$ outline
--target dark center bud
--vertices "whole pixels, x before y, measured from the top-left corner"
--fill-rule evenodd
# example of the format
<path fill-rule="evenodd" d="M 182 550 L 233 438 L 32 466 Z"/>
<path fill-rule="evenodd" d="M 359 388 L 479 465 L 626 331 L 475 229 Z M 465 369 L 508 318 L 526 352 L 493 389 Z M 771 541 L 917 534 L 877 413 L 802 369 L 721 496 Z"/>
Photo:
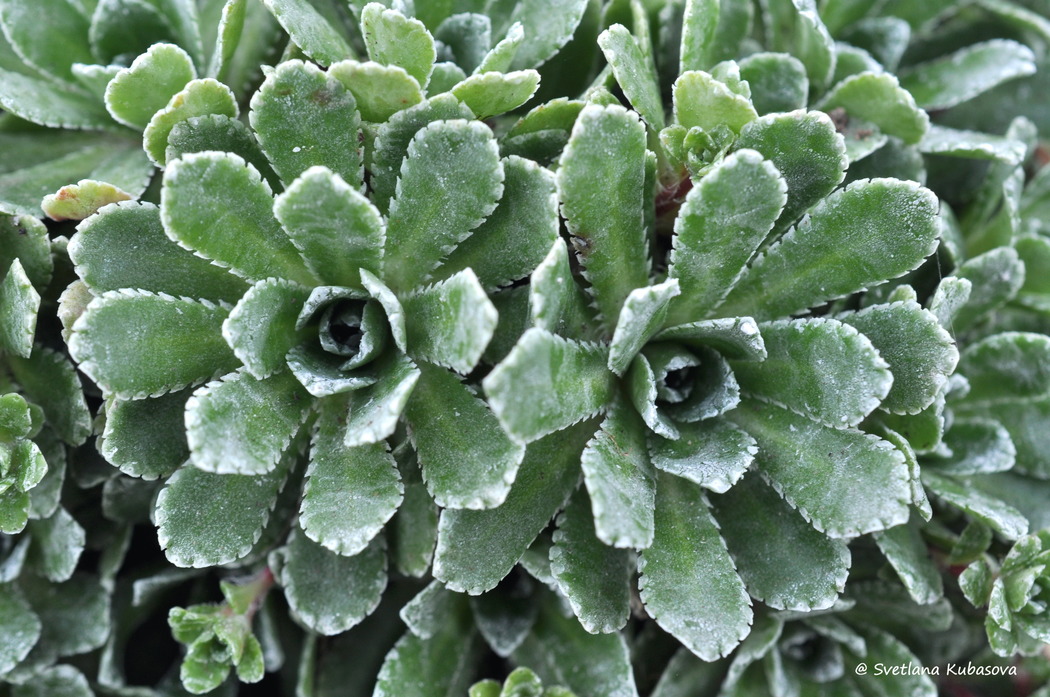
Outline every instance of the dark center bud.
<path fill-rule="evenodd" d="M 694 369 L 700 365 L 700 359 L 689 350 L 679 345 L 658 343 L 647 347 L 645 352 L 653 371 L 657 390 L 657 404 L 676 404 L 685 401 L 693 391 L 695 383 Z"/>
<path fill-rule="evenodd" d="M 795 663 L 798 668 L 814 682 L 825 683 L 841 678 L 844 673 L 844 661 L 841 648 L 837 642 L 808 628 L 798 628 L 794 631 L 785 632 L 779 644 L 782 655 Z"/>
<path fill-rule="evenodd" d="M 321 316 L 319 327 L 319 337 L 322 346 L 327 352 L 342 356 L 351 357 L 357 355 L 360 349 L 364 332 L 362 326 L 365 302 L 358 300 L 341 300 L 328 306 Z"/>

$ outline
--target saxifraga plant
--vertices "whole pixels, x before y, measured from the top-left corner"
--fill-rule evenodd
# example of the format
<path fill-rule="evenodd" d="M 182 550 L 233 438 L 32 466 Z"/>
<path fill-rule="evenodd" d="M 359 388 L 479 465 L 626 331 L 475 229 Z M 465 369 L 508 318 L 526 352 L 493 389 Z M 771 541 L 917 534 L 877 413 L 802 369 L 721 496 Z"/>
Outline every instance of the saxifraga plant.
<path fill-rule="evenodd" d="M 1041 104 L 1011 87 L 1044 60 L 1050 25 L 1035 7 L 998 0 L 958 3 L 746 1 L 373 3 L 288 0 L 209 2 L 77 2 L 77 15 L 94 19 L 74 41 L 97 66 L 41 41 L 23 1 L 0 2 L 11 74 L 0 100 L 10 113 L 53 126 L 144 129 L 144 153 L 123 144 L 110 162 L 98 136 L 36 131 L 7 115 L 4 138 L 26 153 L 45 142 L 55 161 L 76 147 L 77 174 L 5 164 L 4 210 L 33 217 L 38 199 L 52 219 L 84 219 L 68 250 L 79 277 L 58 302 L 49 276 L 66 277 L 65 243 L 29 217 L 7 219 L 35 241 L 4 258 L 4 446 L 71 463 L 71 482 L 10 457 L 5 495 L 27 530 L 5 540 L 2 663 L 15 694 L 172 694 L 179 676 L 169 671 L 156 690 L 126 687 L 120 656 L 136 628 L 188 588 L 167 621 L 186 650 L 180 681 L 191 692 L 226 691 L 280 669 L 298 694 L 461 695 L 500 658 L 526 669 L 472 686 L 470 695 L 685 695 L 936 694 L 935 678 L 918 671 L 866 676 L 859 665 L 935 666 L 969 659 L 991 667 L 1020 652 L 1025 679 L 1039 680 L 1045 641 L 1045 425 L 1047 381 L 1045 170 L 1024 187 L 1040 156 L 1031 122 L 1006 123 L 984 94 L 1000 94 L 1042 126 Z M 90 460 L 81 387 L 58 349 L 55 307 L 73 356 L 106 398 L 96 425 L 98 450 L 116 469 Z M 133 526 L 154 520 L 172 569 L 119 573 Z M 282 43 L 266 30 L 275 20 L 291 37 L 283 58 L 245 105 L 256 58 Z M 103 32 L 121 6 L 138 16 L 142 33 Z M 97 668 L 53 663 L 107 643 Z M 34 98 L 45 72 L 64 84 L 53 102 Z M 219 27 L 209 61 L 191 31 L 195 27 Z M 86 547 L 110 546 L 96 563 L 79 561 Z M 78 614 L 57 598 L 91 597 Z M 64 643 L 53 628 L 65 622 L 76 638 Z M 154 164 L 165 172 L 145 191 Z"/>

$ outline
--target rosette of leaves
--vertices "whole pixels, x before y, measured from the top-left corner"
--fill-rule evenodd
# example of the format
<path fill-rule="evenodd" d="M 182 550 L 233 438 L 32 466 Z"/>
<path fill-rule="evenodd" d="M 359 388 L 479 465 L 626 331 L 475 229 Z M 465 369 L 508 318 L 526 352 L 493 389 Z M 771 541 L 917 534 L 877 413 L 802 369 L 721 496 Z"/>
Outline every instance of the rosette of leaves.
<path fill-rule="evenodd" d="M 280 37 L 275 22 L 260 4 L 243 0 L 114 0 L 87 4 L 63 0 L 5 0 L 0 5 L 0 105 L 8 113 L 0 127 L 0 140 L 7 155 L 0 167 L 0 211 L 40 217 L 41 197 L 52 195 L 43 208 L 54 219 L 82 219 L 106 203 L 138 197 L 147 189 L 155 164 L 163 165 L 167 136 L 175 123 L 207 113 L 237 117 L 237 95 L 243 96 Z"/>
<path fill-rule="evenodd" d="M 555 686 L 544 688 L 543 683 L 535 673 L 527 668 L 516 668 L 506 679 L 501 686 L 499 682 L 492 680 L 486 680 L 473 684 L 468 693 L 468 697 L 574 697 L 572 692 L 562 687 Z"/>

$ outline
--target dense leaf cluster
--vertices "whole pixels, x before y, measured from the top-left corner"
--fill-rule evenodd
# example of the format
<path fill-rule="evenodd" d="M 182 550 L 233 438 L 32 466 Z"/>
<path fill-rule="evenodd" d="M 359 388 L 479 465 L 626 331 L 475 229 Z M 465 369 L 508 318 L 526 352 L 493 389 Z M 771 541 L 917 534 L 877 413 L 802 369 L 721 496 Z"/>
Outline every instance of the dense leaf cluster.
<path fill-rule="evenodd" d="M 0 0 L 0 549 L 0 693 L 140 697 L 261 690 L 306 696 L 634 697 L 872 694 L 929 696 L 964 685 L 944 670 L 961 662 L 1021 672 L 964 689 L 1028 690 L 1050 678 L 1050 440 L 1050 166 L 1038 133 L 1050 133 L 1045 85 L 1050 18 L 1038 3 L 1012 0 L 865 3 L 851 0 L 394 0 Z"/>

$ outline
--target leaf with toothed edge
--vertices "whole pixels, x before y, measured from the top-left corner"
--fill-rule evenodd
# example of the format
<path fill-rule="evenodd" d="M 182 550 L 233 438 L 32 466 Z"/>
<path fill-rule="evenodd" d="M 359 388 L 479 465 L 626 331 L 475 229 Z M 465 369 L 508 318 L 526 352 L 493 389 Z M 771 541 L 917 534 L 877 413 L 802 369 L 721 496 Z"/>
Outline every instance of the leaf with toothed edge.
<path fill-rule="evenodd" d="M 384 281 L 396 292 L 406 291 L 425 281 L 430 273 L 457 244 L 468 237 L 496 207 L 503 190 L 504 173 L 497 146 L 490 129 L 482 123 L 456 120 L 434 122 L 420 129 L 409 144 L 407 157 L 403 160 L 396 196 L 391 203 L 387 229 L 387 240 Z"/>
<path fill-rule="evenodd" d="M 619 376 L 623 375 L 632 360 L 646 343 L 664 327 L 670 304 L 680 292 L 678 280 L 673 278 L 659 284 L 633 290 L 626 298 L 620 312 L 610 345 L 608 364 L 609 369 Z"/>
<path fill-rule="evenodd" d="M 359 272 L 361 283 L 366 291 L 382 306 L 386 314 L 391 334 L 398 349 L 402 351 L 407 351 L 407 334 L 406 321 L 402 305 L 398 298 L 391 289 L 366 269 L 362 268 Z"/>
<path fill-rule="evenodd" d="M 201 116 L 194 116 L 175 124 L 168 136 L 166 151 L 167 161 L 173 162 L 188 154 L 209 151 L 225 151 L 239 156 L 256 168 L 271 187 L 277 190 L 283 189 L 283 184 L 260 147 L 256 137 L 245 123 L 235 118 L 219 114 L 208 114 Z"/>
<path fill-rule="evenodd" d="M 186 404 L 186 431 L 193 465 L 202 470 L 218 474 L 239 474 L 256 475 L 268 473 L 275 468 L 310 413 L 313 401 L 290 372 L 282 372 L 260 380 L 243 369 L 197 389 Z"/>
<path fill-rule="evenodd" d="M 912 182 L 890 179 L 873 179 L 854 182 L 826 197 L 795 227 L 762 253 L 753 263 L 719 308 L 719 314 L 750 314 L 760 320 L 789 315 L 901 275 L 917 267 L 935 249 L 940 231 L 937 199 L 931 191 Z"/>
<path fill-rule="evenodd" d="M 155 165 L 162 166 L 166 164 L 166 152 L 168 137 L 173 127 L 178 123 L 193 117 L 214 114 L 219 114 L 234 118 L 240 115 L 235 96 L 228 87 L 210 78 L 191 81 L 168 101 L 167 106 L 153 114 L 143 133 L 143 148 Z"/>
<path fill-rule="evenodd" d="M 414 18 L 409 18 L 397 11 L 388 9 L 379 3 L 368 3 L 361 12 L 361 28 L 369 58 L 377 63 L 402 67 L 423 87 L 427 86 L 436 56 L 434 40 L 422 22 Z"/>
<path fill-rule="evenodd" d="M 650 264 L 644 228 L 644 191 L 646 160 L 646 130 L 636 115 L 618 106 L 599 106 L 591 104 L 584 108 L 575 122 L 569 142 L 561 157 L 557 180 L 563 215 L 575 245 L 585 278 L 591 283 L 590 292 L 606 326 L 611 329 L 615 323 L 624 301 L 633 289 L 648 285 Z"/>
<path fill-rule="evenodd" d="M 833 87 L 820 103 L 819 108 L 824 111 L 830 111 L 836 108 L 843 108 L 850 119 L 860 119 L 874 124 L 882 133 L 899 138 L 907 144 L 919 143 L 929 128 L 929 115 L 915 104 L 915 100 L 909 92 L 901 88 L 896 78 L 888 73 L 864 72 L 847 78 Z"/>
<path fill-rule="evenodd" d="M 484 57 L 475 70 L 474 74 L 481 74 L 487 72 L 500 72 L 504 73 L 509 72 L 518 49 L 526 37 L 521 22 L 515 22 L 510 26 L 505 35 Z"/>
<path fill-rule="evenodd" d="M 541 329 L 532 328 L 526 331 L 507 357 L 482 382 L 491 407 L 510 436 L 522 442 L 529 442 L 593 416 L 604 408 L 613 394 L 614 376 L 607 369 L 607 352 L 600 345 L 564 339 Z"/>
<path fill-rule="evenodd" d="M 166 170 L 161 195 L 161 216 L 167 235 L 184 247 L 250 281 L 257 281 L 272 277 L 288 279 L 309 286 L 316 285 L 317 281 L 273 214 L 273 195 L 256 169 L 237 156 L 228 153 L 206 152 L 190 154 L 171 164 Z"/>
<path fill-rule="evenodd" d="M 520 107 L 532 98 L 539 86 L 540 76 L 534 69 L 507 73 L 495 72 L 488 72 L 471 75 L 451 89 L 452 94 L 471 109 L 477 119 L 484 119 L 504 113 Z"/>
<path fill-rule="evenodd" d="M 0 69 L 0 105 L 8 112 L 26 120 L 49 127 L 94 130 L 113 130 L 116 125 L 95 96 L 81 89 L 32 76 Z"/>
<path fill-rule="evenodd" d="M 673 86 L 673 104 L 675 119 L 678 124 L 686 128 L 699 127 L 707 132 L 719 126 L 726 126 L 738 134 L 746 124 L 756 119 L 758 115 L 748 98 L 734 91 L 730 87 L 707 72 L 697 70 L 685 72 L 677 78 Z"/>
<path fill-rule="evenodd" d="M 348 419 L 344 443 L 349 447 L 380 442 L 393 434 L 401 415 L 420 376 L 420 369 L 406 356 L 392 352 L 375 367 L 376 382 L 372 385 L 351 393 Z"/>
<path fill-rule="evenodd" d="M 845 541 L 830 539 L 812 527 L 756 474 L 750 474 L 723 495 L 714 499 L 714 512 L 721 526 L 721 532 L 750 595 L 775 609 L 807 612 L 831 608 L 844 588 L 851 562 L 851 556 Z"/>
<path fill-rule="evenodd" d="M 344 443 L 346 399 L 335 399 L 322 402 L 318 424 L 312 440 L 309 465 L 300 514 L 300 525 L 311 540 L 340 555 L 352 556 L 362 552 L 394 514 L 403 500 L 404 488 L 394 460 L 383 442 L 349 448 Z"/>
<path fill-rule="evenodd" d="M 949 108 L 966 101 L 1005 81 L 1032 74 L 1036 69 L 1035 57 L 1028 47 L 1014 41 L 998 39 L 972 44 L 951 54 L 908 68 L 902 78 L 902 86 L 912 94 L 919 105 L 929 111 Z"/>
<path fill-rule="evenodd" d="M 306 288 L 292 281 L 271 278 L 258 282 L 249 289 L 233 309 L 223 323 L 222 332 L 225 339 L 235 354 L 255 378 L 262 379 L 283 368 L 288 351 L 303 340 L 305 332 L 297 331 L 297 317 L 308 292 Z"/>
<path fill-rule="evenodd" d="M 145 400 L 110 400 L 106 405 L 104 430 L 98 442 L 99 451 L 108 461 L 126 474 L 149 481 L 172 474 L 189 458 L 189 448 L 186 440 L 184 420 L 185 404 L 192 390 L 185 390 Z"/>
<path fill-rule="evenodd" d="M 647 426 L 657 434 L 665 438 L 674 439 L 679 438 L 679 430 L 677 424 L 670 419 L 657 405 L 658 394 L 657 379 L 650 362 L 644 354 L 638 354 L 634 359 L 626 376 L 628 395 L 634 407 Z"/>
<path fill-rule="evenodd" d="M 592 313 L 588 305 L 588 298 L 577 284 L 571 270 L 567 247 L 564 240 L 557 238 L 544 260 L 536 267 L 531 277 L 529 287 L 529 312 L 534 327 L 571 339 L 581 339 L 588 325 Z"/>
<path fill-rule="evenodd" d="M 230 310 L 209 301 L 174 297 L 166 294 L 132 290 L 108 291 L 92 300 L 74 325 L 69 341 L 70 352 L 82 371 L 94 380 L 106 393 L 117 397 L 134 399 L 163 394 L 206 381 L 236 368 L 238 361 L 222 337 L 221 327 Z"/>
<path fill-rule="evenodd" d="M 414 359 L 427 361 L 450 368 L 462 374 L 469 373 L 477 364 L 493 336 L 498 320 L 498 314 L 471 268 L 466 268 L 445 280 L 416 290 L 402 297 L 407 336 L 407 353 Z"/>
<path fill-rule="evenodd" d="M 880 404 L 892 387 L 893 377 L 886 363 L 869 340 L 852 327 L 836 320 L 821 318 L 782 320 L 759 324 L 769 356 L 762 362 L 733 362 L 734 372 L 743 392 L 749 396 L 786 408 L 833 428 L 855 427 Z"/>
<path fill-rule="evenodd" d="M 971 389 L 965 396 L 966 406 L 1012 402 L 1043 397 L 1050 393 L 1050 337 L 1032 332 L 1008 331 L 989 336 L 971 344 L 963 351 L 958 371 L 967 377 Z"/>
<path fill-rule="evenodd" d="M 702 489 L 694 483 L 663 473 L 657 473 L 656 522 L 653 544 L 639 556 L 639 594 L 649 616 L 703 660 L 712 661 L 726 655 L 741 642 L 748 633 L 753 617 L 750 599 L 721 537 Z"/>
<path fill-rule="evenodd" d="M 62 440 L 71 445 L 76 446 L 83 444 L 92 433 L 91 414 L 86 403 L 81 382 L 71 361 L 63 354 L 41 345 L 37 344 L 28 358 L 8 354 L 5 359 L 12 376 L 27 400 L 40 406 L 49 425 Z"/>
<path fill-rule="evenodd" d="M 757 323 L 750 317 L 737 317 L 705 320 L 669 327 L 656 335 L 655 341 L 677 341 L 685 344 L 711 347 L 727 359 L 760 361 L 766 359 L 767 351 Z"/>
<path fill-rule="evenodd" d="M 755 438 L 759 448 L 756 458 L 758 468 L 777 492 L 818 530 L 833 538 L 849 538 L 889 528 L 907 521 L 911 501 L 910 476 L 903 455 L 887 441 L 853 429 L 831 429 L 779 407 L 746 400 L 729 414 L 729 418 Z"/>
<path fill-rule="evenodd" d="M 410 438 L 417 453 L 425 482 L 435 501 L 442 507 L 478 509 L 498 506 L 506 499 L 525 453 L 525 447 L 510 440 L 489 408 L 462 383 L 458 377 L 444 369 L 421 362 L 417 367 L 421 374 L 404 411 Z"/>
<path fill-rule="evenodd" d="M 638 45 L 637 40 L 622 24 L 614 24 L 603 32 L 598 38 L 598 43 L 611 67 L 618 82 L 631 103 L 653 131 L 658 132 L 665 127 L 664 109 L 656 76 L 656 67 L 650 54 L 644 53 Z"/>
<path fill-rule="evenodd" d="M 644 549 L 651 544 L 653 537 L 653 507 L 655 480 L 646 442 L 644 425 L 634 409 L 622 400 L 615 400 L 599 430 L 587 445 L 580 459 L 587 489 L 590 495 L 596 534 L 603 543 L 618 548 Z"/>
<path fill-rule="evenodd" d="M 104 99 L 107 109 L 114 119 L 132 128 L 143 129 L 147 126 L 156 112 L 166 107 L 173 96 L 183 90 L 187 84 L 198 77 L 190 56 L 181 48 L 173 44 L 157 43 L 136 58 L 129 67 L 121 69 L 106 86 Z"/>
<path fill-rule="evenodd" d="M 355 53 L 344 33 L 333 27 L 329 19 L 308 0 L 263 0 L 263 3 L 289 35 L 296 46 L 300 47 L 305 54 L 323 66 L 331 65 L 337 61 L 354 57 Z"/>
<path fill-rule="evenodd" d="M 649 436 L 650 458 L 656 468 L 694 482 L 715 493 L 725 493 L 743 476 L 750 466 L 758 449 L 754 438 L 722 418 L 715 418 L 689 423 L 678 423 L 679 437 L 675 440 Z"/>
<path fill-rule="evenodd" d="M 382 123 L 398 112 L 423 101 L 423 94 L 419 84 L 410 74 L 401 67 L 390 65 L 383 65 L 370 61 L 364 63 L 353 60 L 347 60 L 331 65 L 327 74 L 337 79 L 355 98 L 362 120 L 374 123 Z"/>
<path fill-rule="evenodd" d="M 32 351 L 38 311 L 41 299 L 24 270 L 20 260 L 16 258 L 12 262 L 0 284 L 0 351 L 6 351 L 22 357 L 29 357 Z"/>
<path fill-rule="evenodd" d="M 943 582 L 937 565 L 930 557 L 926 542 L 917 525 L 904 524 L 873 535 L 877 545 L 896 572 L 913 600 L 920 605 L 926 605 L 941 599 L 944 594 Z"/>
<path fill-rule="evenodd" d="M 922 481 L 935 497 L 960 509 L 969 515 L 987 525 L 1007 539 L 1016 541 L 1029 532 L 1029 522 L 1018 510 L 1004 502 L 975 488 L 964 479 L 960 479 L 931 471 L 927 467 L 922 474 Z"/>

